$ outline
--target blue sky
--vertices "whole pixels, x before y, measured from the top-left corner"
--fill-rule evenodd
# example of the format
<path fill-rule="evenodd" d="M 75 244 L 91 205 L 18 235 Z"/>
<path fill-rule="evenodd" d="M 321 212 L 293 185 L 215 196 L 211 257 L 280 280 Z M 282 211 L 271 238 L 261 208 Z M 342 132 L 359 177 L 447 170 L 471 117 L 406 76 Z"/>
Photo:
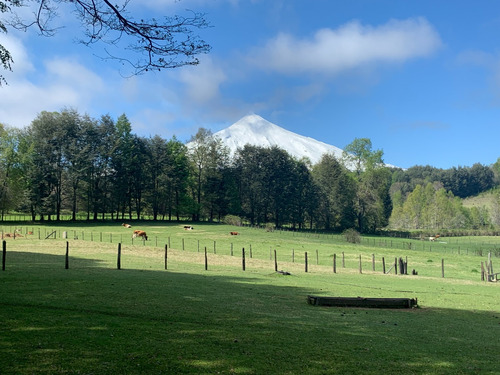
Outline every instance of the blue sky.
<path fill-rule="evenodd" d="M 2 72 L 10 84 L 0 88 L 0 122 L 15 127 L 26 127 L 42 110 L 57 111 L 70 107 L 96 118 L 108 113 L 115 119 L 124 112 L 131 121 L 134 133 L 144 136 L 159 135 L 168 139 L 174 135 L 185 142 L 202 126 L 216 132 L 229 126 L 247 114 L 255 113 L 288 130 L 343 148 L 357 138 L 370 138 L 374 149 L 382 149 L 387 163 L 406 168 L 416 165 L 430 165 L 441 168 L 494 163 L 500 156 L 500 3 L 496 0 L 406 0 L 162 0 L 131 0 L 130 9 L 142 17 L 181 14 L 187 9 L 204 12 L 212 27 L 200 31 L 200 36 L 212 45 L 212 52 L 201 57 L 201 65 L 125 78 L 130 72 L 115 61 L 102 61 L 102 48 L 89 48 L 74 42 L 80 35 L 68 8 L 61 8 L 57 24 L 67 26 L 51 38 L 38 37 L 35 30 L 0 34 L 0 42 L 10 49 L 14 58 L 13 72 Z"/>

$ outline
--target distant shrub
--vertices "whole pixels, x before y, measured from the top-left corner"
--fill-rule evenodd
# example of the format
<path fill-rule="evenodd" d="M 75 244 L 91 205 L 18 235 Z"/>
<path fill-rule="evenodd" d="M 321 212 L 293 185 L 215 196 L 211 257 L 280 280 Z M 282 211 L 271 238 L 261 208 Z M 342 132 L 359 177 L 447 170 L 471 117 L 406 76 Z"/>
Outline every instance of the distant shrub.
<path fill-rule="evenodd" d="M 225 224 L 230 225 L 237 226 L 241 226 L 242 222 L 241 218 L 237 216 L 233 215 L 226 215 L 223 220 Z"/>
<path fill-rule="evenodd" d="M 272 223 L 266 223 L 265 227 L 267 232 L 273 232 L 275 229 L 275 225 Z"/>
<path fill-rule="evenodd" d="M 347 242 L 352 243 L 360 243 L 361 241 L 361 236 L 359 232 L 352 228 L 348 229 L 346 229 L 343 233 L 344 236 Z"/>

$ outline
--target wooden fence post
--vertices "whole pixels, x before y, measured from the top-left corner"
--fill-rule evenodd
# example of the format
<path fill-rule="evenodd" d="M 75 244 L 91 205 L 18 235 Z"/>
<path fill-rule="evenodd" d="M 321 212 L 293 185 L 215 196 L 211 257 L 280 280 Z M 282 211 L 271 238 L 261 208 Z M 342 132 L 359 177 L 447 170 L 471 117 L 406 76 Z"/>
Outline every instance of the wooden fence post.
<path fill-rule="evenodd" d="M 4 239 L 2 242 L 2 270 L 5 271 L 6 265 L 6 242 Z"/>
<path fill-rule="evenodd" d="M 69 269 L 69 243 L 70 242 L 66 241 L 66 246 L 65 263 L 65 269 Z"/>
<path fill-rule="evenodd" d="M 275 248 L 274 250 L 274 264 L 275 272 L 279 271 L 278 270 L 277 259 L 277 253 Z"/>
<path fill-rule="evenodd" d="M 308 254 L 309 253 L 305 252 L 305 271 L 307 274 L 308 270 Z"/>
<path fill-rule="evenodd" d="M 336 273 L 336 254 L 334 254 L 333 257 L 333 273 Z"/>
<path fill-rule="evenodd" d="M 493 281 L 494 273 L 492 261 L 491 256 L 491 251 L 489 251 L 488 256 L 488 263 L 487 267 L 488 275 L 488 281 Z"/>
<path fill-rule="evenodd" d="M 345 268 L 345 255 L 343 251 L 342 254 L 342 268 Z"/>
<path fill-rule="evenodd" d="M 385 259 L 386 258 L 382 257 L 383 274 L 387 273 L 386 272 Z"/>
<path fill-rule="evenodd" d="M 372 271 L 375 271 L 375 256 L 376 255 L 372 254 Z"/>
<path fill-rule="evenodd" d="M 117 269 L 120 270 L 121 268 L 121 243 L 118 244 L 118 248 L 117 265 Z"/>
<path fill-rule="evenodd" d="M 400 275 L 404 275 L 405 274 L 404 269 L 404 262 L 402 257 L 400 257 L 398 261 L 399 263 L 399 265 Z"/>
<path fill-rule="evenodd" d="M 168 254 L 168 248 L 167 244 L 165 244 L 164 261 L 164 269 L 167 270 Z"/>
<path fill-rule="evenodd" d="M 205 246 L 205 270 L 208 270 L 208 260 L 207 253 L 207 249 Z M 214 242 L 214 250 L 215 248 L 215 240 Z"/>
<path fill-rule="evenodd" d="M 242 247 L 242 270 L 245 271 L 246 269 L 245 251 L 244 247 L 243 249 Z"/>
<path fill-rule="evenodd" d="M 446 277 L 444 275 L 444 258 L 442 258 L 442 263 L 441 261 L 442 269 L 442 278 Z"/>
<path fill-rule="evenodd" d="M 317 261 L 316 263 L 318 266 L 319 262 L 319 256 L 318 249 L 316 249 L 316 259 Z"/>
<path fill-rule="evenodd" d="M 359 257 L 359 273 L 362 274 L 362 258 L 360 254 Z"/>
<path fill-rule="evenodd" d="M 394 263 L 395 273 L 397 276 L 398 272 L 398 264 L 397 257 L 396 256 Z"/>

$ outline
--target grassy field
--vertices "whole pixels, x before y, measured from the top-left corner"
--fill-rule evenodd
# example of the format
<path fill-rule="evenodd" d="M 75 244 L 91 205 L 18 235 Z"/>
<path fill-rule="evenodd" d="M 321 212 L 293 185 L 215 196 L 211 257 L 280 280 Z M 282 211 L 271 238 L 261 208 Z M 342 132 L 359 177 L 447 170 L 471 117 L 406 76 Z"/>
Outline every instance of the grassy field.
<path fill-rule="evenodd" d="M 347 244 L 341 236 L 310 233 L 276 232 L 219 225 L 195 225 L 194 231 L 186 231 L 178 224 L 131 224 L 148 232 L 149 241 L 131 240 L 131 230 L 117 225 L 3 226 L 2 233 L 12 233 L 17 227 L 24 237 L 7 240 L 6 270 L 0 272 L 0 374 L 373 374 L 500 374 L 500 284 L 480 282 L 480 263 L 500 245 L 497 238 L 464 238 L 442 239 L 439 243 L 419 242 L 398 239 L 364 238 L 360 245 Z M 410 310 L 330 308 L 307 305 L 309 294 L 326 296 L 403 297 L 418 298 L 419 308 Z M 409 269 L 416 269 L 419 276 L 382 274 L 382 256 L 388 271 L 395 257 L 408 257 Z M 290 272 L 288 276 L 274 272 L 274 250 L 276 250 L 278 269 Z M 121 270 L 117 270 L 117 248 L 120 241 L 122 250 Z M 66 243 L 69 248 L 69 269 L 65 269 Z M 246 271 L 242 270 L 242 247 L 246 254 Z M 168 270 L 164 264 L 165 243 L 168 247 Z M 337 258 L 337 273 L 333 273 L 333 254 Z M 306 251 L 308 255 L 308 273 L 304 265 Z M 229 231 L 239 231 L 239 236 L 230 236 Z M 446 277 L 441 276 L 443 259 Z M 205 271 L 205 246 L 208 266 Z M 361 256 L 362 273 L 358 270 Z M 62 239 L 64 231 L 69 239 Z"/>

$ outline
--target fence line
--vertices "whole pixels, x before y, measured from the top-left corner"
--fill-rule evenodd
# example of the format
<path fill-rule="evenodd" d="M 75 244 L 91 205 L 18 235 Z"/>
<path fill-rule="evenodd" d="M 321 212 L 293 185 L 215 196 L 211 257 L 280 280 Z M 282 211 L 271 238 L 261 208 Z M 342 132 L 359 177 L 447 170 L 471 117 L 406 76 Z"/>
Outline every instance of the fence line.
<path fill-rule="evenodd" d="M 387 272 L 385 269 L 385 257 L 382 257 L 383 268 L 382 271 L 383 274 L 389 274 L 394 269 L 395 275 L 398 275 L 398 266 L 399 268 L 399 275 L 408 275 L 408 258 L 395 258 L 394 262 Z M 493 267 L 491 258 L 489 257 L 486 268 L 481 261 L 481 280 L 493 281 L 497 281 L 498 277 L 498 273 L 493 273 Z M 2 240 L 2 271 L 6 270 L 7 241 Z M 116 267 L 119 271 L 122 267 L 122 244 L 118 242 L 117 259 Z M 274 251 L 274 271 L 286 275 L 291 275 L 286 271 L 278 271 L 278 254 L 276 248 Z M 65 269 L 69 269 L 69 250 L 70 242 L 66 240 L 65 265 Z M 208 257 L 207 246 L 204 249 L 204 270 L 208 271 Z M 304 259 L 305 273 L 309 272 L 308 252 L 305 250 Z M 168 249 L 168 245 L 165 244 L 164 257 L 164 269 L 167 270 Z M 246 256 L 244 247 L 242 250 L 242 271 L 246 271 Z M 441 258 L 441 277 L 445 278 L 445 259 Z M 337 255 L 333 253 L 333 274 L 337 274 L 336 261 Z M 359 255 L 359 274 L 362 274 L 362 255 Z M 373 267 L 372 273 L 376 273 L 375 268 L 375 258 L 373 254 L 371 260 Z M 411 275 L 418 275 L 417 271 L 413 270 Z"/>
<path fill-rule="evenodd" d="M 123 242 L 123 235 L 103 232 L 99 232 L 99 236 L 94 236 L 94 232 L 87 232 L 74 229 L 69 230 L 48 228 L 39 228 L 35 231 L 35 227 L 25 227 L 17 234 L 19 237 L 26 236 L 32 236 L 32 238 L 44 239 L 49 238 L 60 238 L 65 239 L 69 238 L 85 240 L 107 242 L 107 234 L 109 234 L 109 243 L 118 243 L 120 247 Z M 295 249 L 286 250 L 286 252 L 290 251 L 290 259 L 285 252 L 285 261 L 295 262 Z M 382 256 L 383 273 L 389 273 L 393 268 L 397 273 L 398 263 L 385 272 L 385 260 Z M 363 262 L 368 262 L 368 260 L 363 260 L 361 255 L 359 255 L 359 273 L 363 273 Z M 305 272 L 309 272 L 309 265 L 310 267 L 307 250 L 305 253 Z M 184 238 L 180 238 L 183 252 L 189 247 Z M 371 254 L 372 272 L 375 272 L 375 254 Z M 217 242 L 213 240 L 213 253 L 218 255 Z M 228 250 L 231 256 L 234 256 L 233 249 L 234 245 L 232 241 L 230 244 L 230 250 L 224 248 L 223 250 Z M 316 249 L 316 265 L 320 265 L 319 249 Z M 153 240 L 147 242 L 143 239 L 139 239 L 144 247 L 150 243 L 153 244 Z M 333 273 L 337 273 L 336 262 L 336 254 L 333 254 L 334 260 L 334 266 Z M 342 251 L 342 268 L 346 268 L 345 261 L 345 255 Z M 444 278 L 444 257 L 441 266 L 441 274 Z M 499 256 L 497 252 L 489 251 L 489 257 L 495 256 Z M 5 260 L 6 258 L 4 250 L 3 255 L 2 268 L 5 269 Z M 277 268 L 277 253 L 275 249 L 274 255 L 275 261 L 275 268 Z M 400 273 L 407 274 L 407 269 L 402 271 L 401 262 L 399 265 Z M 483 251 L 476 250 L 475 255 L 483 256 Z M 198 251 L 199 251 L 200 239 L 195 239 Z M 154 242 L 156 248 L 159 240 L 156 236 Z M 250 244 L 250 250 L 249 255 L 252 259 L 252 245 Z M 1 229 L 2 240 L 5 234 L 4 228 Z M 15 236 L 17 232 L 18 227 L 14 227 L 13 232 Z M 130 244 L 134 246 L 134 239 L 130 237 Z M 353 254 L 351 254 L 351 267 L 352 269 Z M 170 237 L 168 237 L 168 247 L 170 247 Z M 272 253 L 270 248 L 270 260 L 272 260 Z M 165 257 L 165 270 L 167 265 L 166 255 Z M 65 261 L 69 262 L 69 257 L 67 256 Z M 323 268 L 325 264 L 324 260 L 321 264 Z M 226 251 L 221 251 L 224 256 Z M 325 259 L 324 255 L 321 259 Z M 189 251 L 196 251 L 192 249 Z"/>

